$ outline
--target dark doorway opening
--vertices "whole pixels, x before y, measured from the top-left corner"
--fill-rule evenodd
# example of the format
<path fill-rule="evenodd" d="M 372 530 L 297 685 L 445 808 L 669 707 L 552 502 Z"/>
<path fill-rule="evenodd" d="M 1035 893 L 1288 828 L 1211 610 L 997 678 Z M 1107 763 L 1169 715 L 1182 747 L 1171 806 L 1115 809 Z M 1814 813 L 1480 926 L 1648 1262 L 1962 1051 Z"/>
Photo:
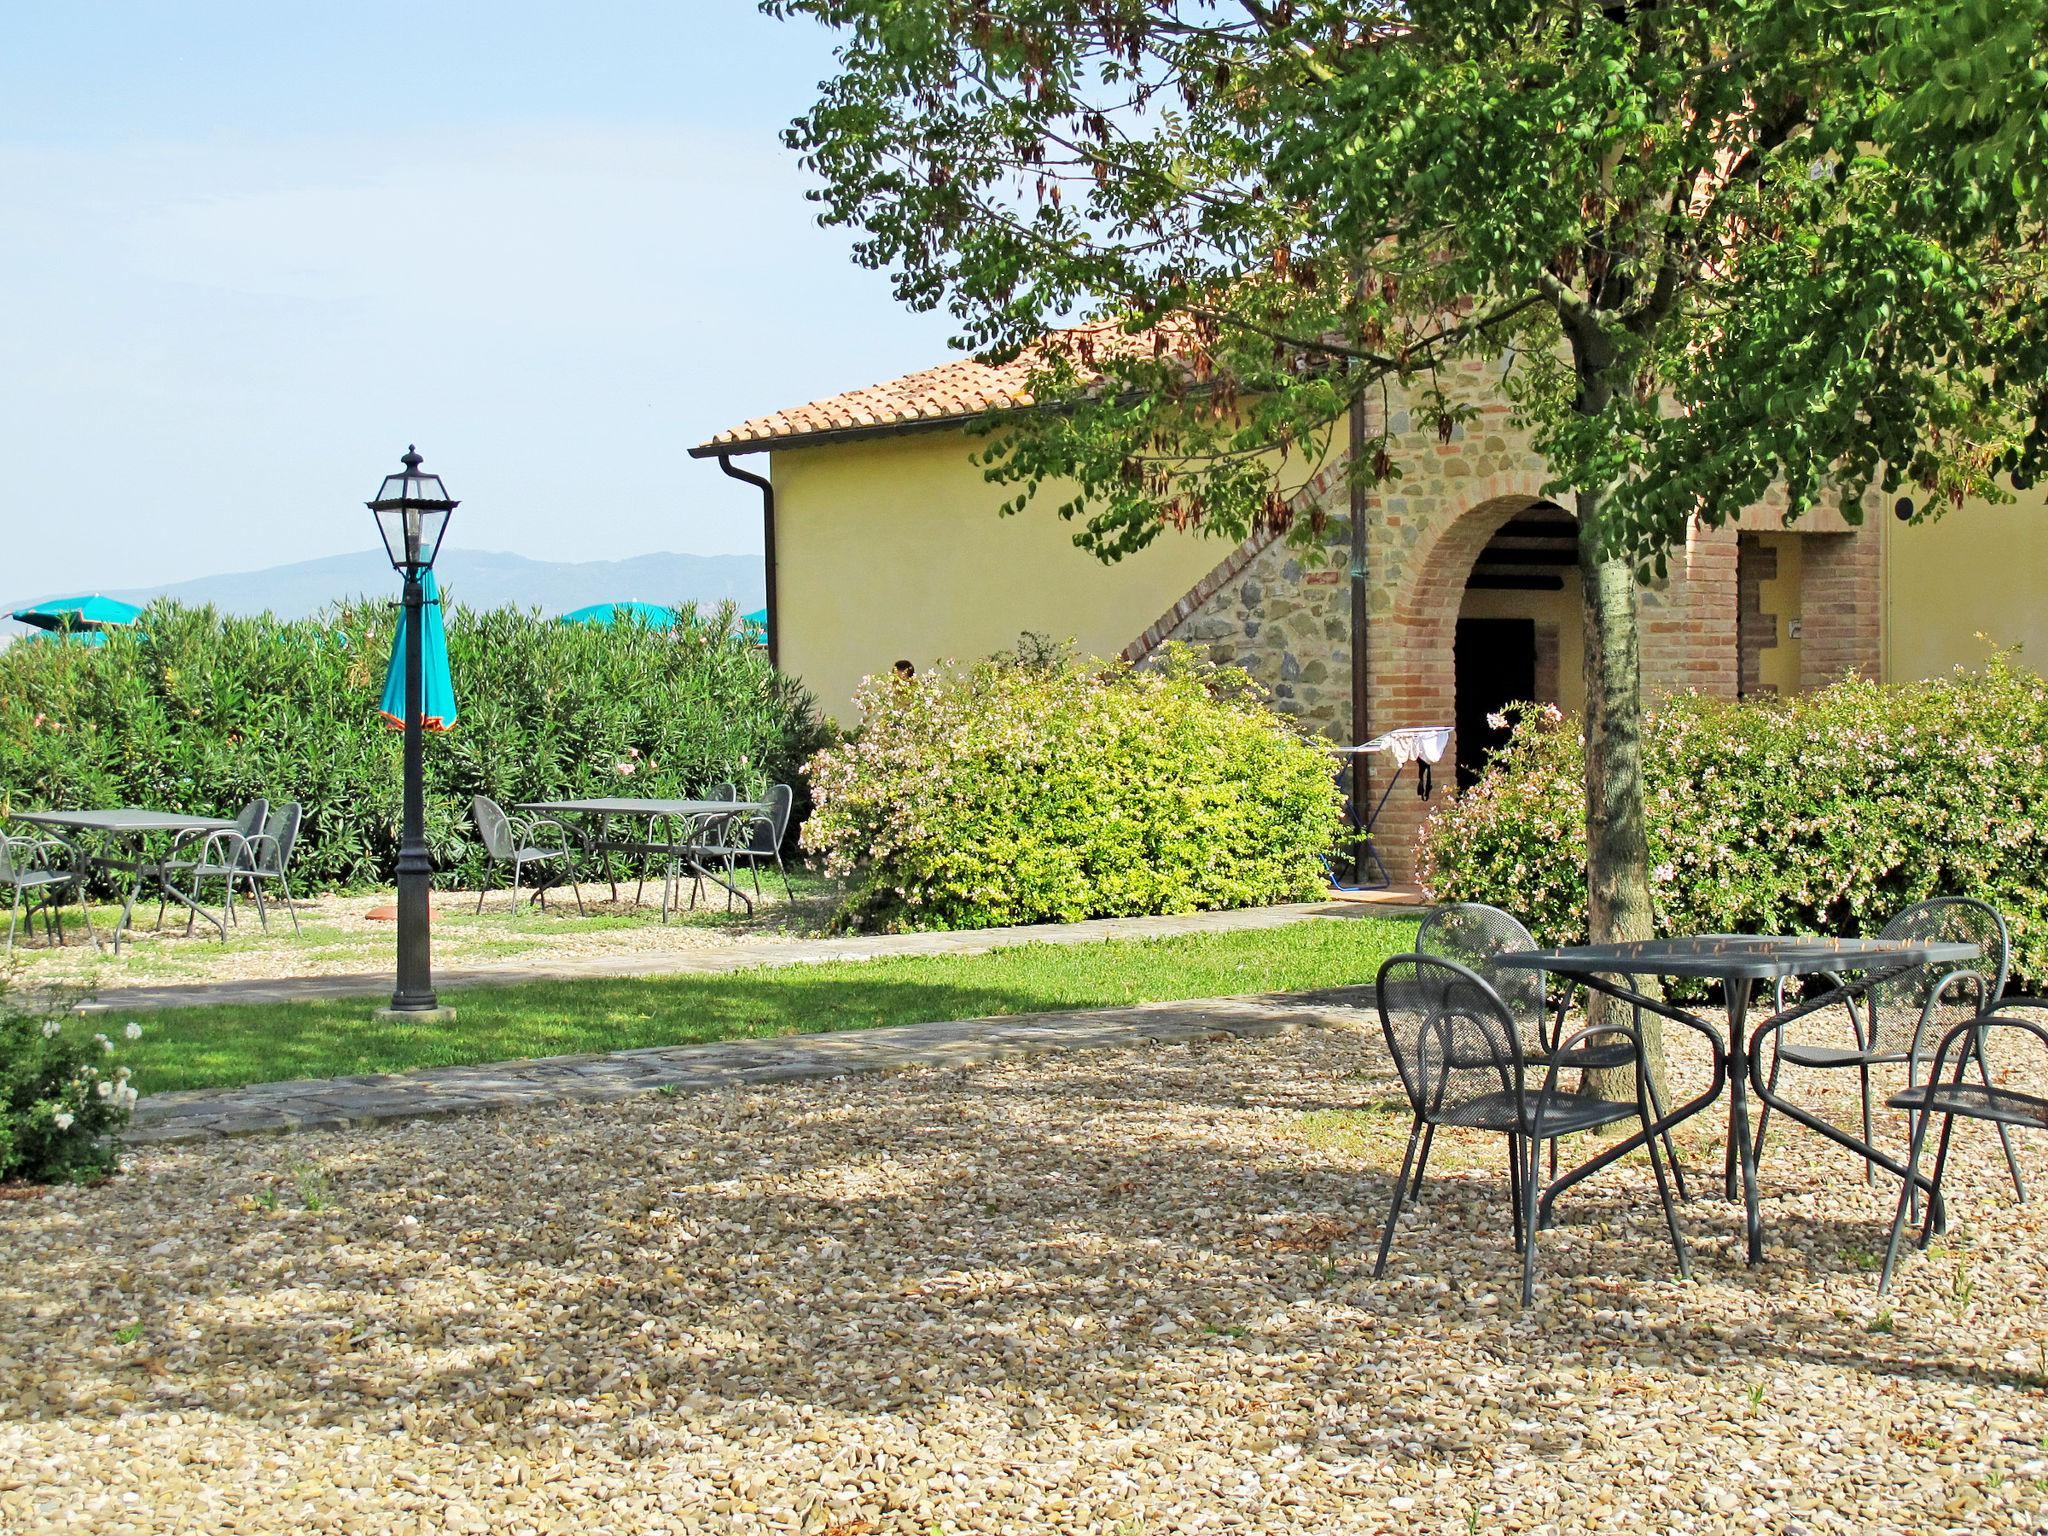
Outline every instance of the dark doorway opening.
<path fill-rule="evenodd" d="M 1454 662 L 1456 698 L 1456 770 L 1460 790 L 1475 784 L 1491 754 L 1506 742 L 1509 732 L 1487 722 L 1510 703 L 1533 701 L 1536 693 L 1536 627 L 1534 619 L 1460 619 L 1456 624 Z"/>

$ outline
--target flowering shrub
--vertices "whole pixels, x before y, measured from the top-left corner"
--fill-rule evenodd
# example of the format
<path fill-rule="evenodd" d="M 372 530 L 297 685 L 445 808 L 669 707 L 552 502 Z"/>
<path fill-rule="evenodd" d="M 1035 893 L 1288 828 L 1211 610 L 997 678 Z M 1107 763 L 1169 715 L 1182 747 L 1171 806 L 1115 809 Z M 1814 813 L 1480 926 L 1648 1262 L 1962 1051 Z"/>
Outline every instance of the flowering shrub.
<path fill-rule="evenodd" d="M 117 1047 L 112 1039 L 75 1018 L 14 1008 L 0 995 L 0 1180 L 23 1179 L 35 1182 L 81 1181 L 112 1171 L 117 1158 L 114 1135 L 127 1124 L 138 1095 L 130 1085 L 130 1068 L 116 1063 Z M 130 1022 L 122 1033 L 128 1041 L 140 1037 L 141 1025 Z"/>
<path fill-rule="evenodd" d="M 1689 694 L 1665 702 L 1647 721 L 1642 747 L 1653 888 L 1661 925 L 1668 932 L 1874 931 L 1901 907 L 1939 893 L 1978 896 L 2000 909 L 2011 926 L 2015 971 L 2037 983 L 2048 979 L 2048 683 L 1999 656 L 1982 672 L 1893 687 L 1855 680 L 1802 696 L 1738 704 Z M 1425 831 L 1421 878 L 1438 899 L 1486 901 L 1514 911 L 1548 942 L 1583 940 L 1586 902 L 1582 742 L 1577 727 L 1551 710 L 1524 713 L 1478 785 L 1438 809 Z"/>
<path fill-rule="evenodd" d="M 963 670 L 867 680 L 859 699 L 866 722 L 857 737 L 814 758 L 809 769 L 815 807 L 802 839 L 831 872 L 852 877 L 847 920 L 867 927 L 956 928 L 1245 906 L 1306 897 L 1321 889 L 1341 810 L 1328 754 L 1260 701 L 1243 672 L 1210 670 L 1177 653 L 1161 671 L 1139 670 L 1040 654 L 1027 662 L 1003 657 Z"/>

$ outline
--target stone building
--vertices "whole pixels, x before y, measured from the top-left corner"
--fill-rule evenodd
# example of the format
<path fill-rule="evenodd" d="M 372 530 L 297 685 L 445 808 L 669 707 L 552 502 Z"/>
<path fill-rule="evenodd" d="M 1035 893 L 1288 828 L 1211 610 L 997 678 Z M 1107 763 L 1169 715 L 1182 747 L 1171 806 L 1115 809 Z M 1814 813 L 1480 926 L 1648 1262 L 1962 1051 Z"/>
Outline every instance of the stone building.
<path fill-rule="evenodd" d="M 1141 662 L 1173 640 L 1249 669 L 1281 707 L 1338 743 L 1353 739 L 1349 534 L 1339 519 L 1321 559 L 1267 533 L 1230 548 L 1195 536 L 1168 536 L 1114 567 L 1093 561 L 1049 510 L 999 518 L 1001 491 L 982 480 L 965 426 L 988 409 L 1023 404 L 1024 366 L 957 362 L 743 423 L 691 451 L 763 487 L 771 614 L 778 664 L 808 681 L 829 711 L 846 712 L 859 679 L 902 657 L 920 664 L 985 655 L 1031 629 Z M 1882 515 L 1873 495 L 1861 525 L 1811 512 L 1790 528 L 1767 502 L 1720 530 L 1695 529 L 1671 558 L 1669 579 L 1641 593 L 1645 691 L 1692 689 L 1729 697 L 1808 689 L 1853 673 L 1885 679 L 1920 677 L 1983 659 L 1986 642 L 2048 649 L 2048 528 L 2038 494 L 2023 506 L 1968 506 L 1933 525 L 1907 526 Z M 1484 404 L 1441 443 L 1432 418 L 1414 421 L 1397 398 L 1389 422 L 1404 477 L 1372 496 L 1366 525 L 1368 732 L 1440 724 L 1457 731 L 1436 782 L 1445 793 L 1483 762 L 1500 704 L 1526 698 L 1576 711 L 1584 694 L 1575 519 L 1543 493 L 1544 468 L 1476 360 L 1452 392 Z M 1379 822 L 1379 845 L 1398 879 L 1409 875 L 1426 801 L 1396 792 Z M 1334 461 L 1302 491 L 1297 511 L 1317 500 L 1344 512 L 1343 464 Z M 770 475 L 757 478 L 733 459 L 769 452 Z"/>

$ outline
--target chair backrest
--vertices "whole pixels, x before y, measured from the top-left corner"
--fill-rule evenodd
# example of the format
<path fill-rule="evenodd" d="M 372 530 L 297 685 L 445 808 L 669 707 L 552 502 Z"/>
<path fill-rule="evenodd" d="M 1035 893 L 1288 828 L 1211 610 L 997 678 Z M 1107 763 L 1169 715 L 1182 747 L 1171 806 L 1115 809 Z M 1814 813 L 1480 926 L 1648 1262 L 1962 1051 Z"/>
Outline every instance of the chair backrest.
<path fill-rule="evenodd" d="M 266 873 L 281 874 L 287 871 L 299 831 L 303 813 L 301 803 L 289 802 L 271 812 L 264 829 L 268 839 L 261 849 L 259 865 Z"/>
<path fill-rule="evenodd" d="M 769 808 L 766 817 L 754 823 L 750 851 L 762 854 L 772 854 L 780 847 L 786 834 L 793 804 L 793 790 L 788 784 L 773 784 L 768 787 L 764 799 Z"/>
<path fill-rule="evenodd" d="M 259 797 L 248 802 L 238 814 L 235 820 L 235 829 L 243 838 L 252 838 L 265 830 L 269 811 L 268 799 Z"/>
<path fill-rule="evenodd" d="M 1377 1001 L 1387 1043 L 1411 1103 L 1418 1114 L 1433 1118 L 1491 1094 L 1523 1091 L 1524 1053 L 1516 1020 L 1498 994 L 1480 974 L 1454 962 L 1418 953 L 1389 958 L 1378 974 Z"/>
<path fill-rule="evenodd" d="M 1451 960 L 1483 977 L 1504 1002 L 1521 1027 L 1536 1030 L 1538 1040 L 1547 1017 L 1547 979 L 1543 971 L 1500 966 L 1494 962 L 1504 953 L 1537 949 L 1533 936 L 1517 918 L 1502 909 L 1479 903 L 1458 903 L 1435 906 L 1423 918 L 1413 947 L 1417 953 Z"/>
<path fill-rule="evenodd" d="M 515 841 L 509 820 L 500 806 L 488 797 L 479 794 L 472 800 L 472 814 L 485 849 L 492 858 L 502 860 L 514 858 L 516 852 Z"/>
<path fill-rule="evenodd" d="M 715 802 L 733 802 L 738 799 L 737 786 L 732 782 L 723 782 L 712 785 L 706 794 L 706 799 Z"/>
<path fill-rule="evenodd" d="M 0 835 L 0 884 L 14 884 L 24 870 L 16 865 L 13 858 L 11 840 Z"/>
<path fill-rule="evenodd" d="M 1977 945 L 1981 956 L 1975 961 L 1940 963 L 1915 968 L 1874 988 L 1871 997 L 1875 1048 L 1882 1053 L 1930 1054 L 1945 1030 L 1994 1005 L 2004 993 L 2009 971 L 2009 940 L 2006 923 L 1996 909 L 1979 899 L 1945 896 L 1918 903 L 1895 915 L 1876 936 L 1889 939 L 1961 941 Z M 1955 981 L 1959 973 L 1975 980 Z"/>

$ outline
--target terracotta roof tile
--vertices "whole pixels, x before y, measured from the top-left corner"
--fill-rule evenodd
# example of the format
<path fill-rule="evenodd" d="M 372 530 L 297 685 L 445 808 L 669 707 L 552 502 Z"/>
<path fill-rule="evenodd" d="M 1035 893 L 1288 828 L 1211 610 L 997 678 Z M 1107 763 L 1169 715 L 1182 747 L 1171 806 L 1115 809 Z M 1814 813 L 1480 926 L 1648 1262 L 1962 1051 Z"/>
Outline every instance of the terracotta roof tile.
<path fill-rule="evenodd" d="M 838 394 L 748 420 L 716 435 L 690 452 L 699 458 L 725 450 L 756 451 L 829 433 L 889 430 L 909 425 L 970 419 L 992 409 L 1031 405 L 1026 384 L 1041 355 L 1029 351 L 1009 363 L 991 364 L 972 358 L 962 358 L 878 384 Z M 1149 334 L 1131 336 L 1114 327 L 1094 327 L 1058 333 L 1048 346 L 1069 346 L 1086 337 L 1093 346 L 1150 350 L 1154 344 Z"/>

